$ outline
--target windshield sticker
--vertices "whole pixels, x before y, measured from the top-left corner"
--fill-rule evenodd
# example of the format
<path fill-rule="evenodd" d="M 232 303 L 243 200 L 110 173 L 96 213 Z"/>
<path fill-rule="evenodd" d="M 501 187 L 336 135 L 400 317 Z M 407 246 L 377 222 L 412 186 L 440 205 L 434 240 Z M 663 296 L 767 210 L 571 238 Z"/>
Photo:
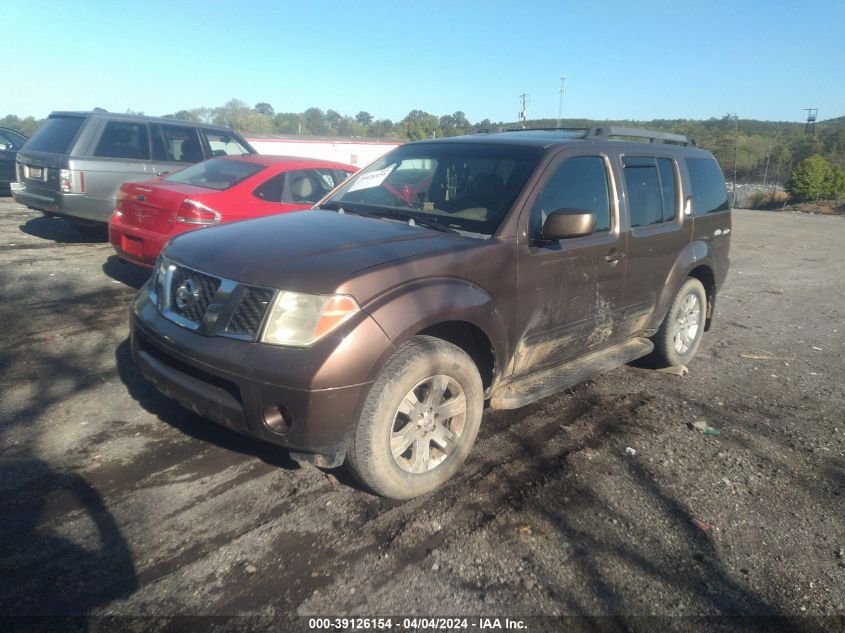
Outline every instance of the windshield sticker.
<path fill-rule="evenodd" d="M 350 187 L 346 192 L 351 192 L 363 189 L 371 188 L 379 186 L 394 169 L 396 166 L 395 164 L 377 171 L 367 173 L 360 176 Z"/>

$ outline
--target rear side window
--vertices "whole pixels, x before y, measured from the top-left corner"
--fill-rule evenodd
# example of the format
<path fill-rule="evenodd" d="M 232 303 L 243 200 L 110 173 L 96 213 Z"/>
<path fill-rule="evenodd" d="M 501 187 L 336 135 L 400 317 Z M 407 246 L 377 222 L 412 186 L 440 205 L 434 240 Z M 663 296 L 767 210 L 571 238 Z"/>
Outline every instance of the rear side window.
<path fill-rule="evenodd" d="M 27 144 L 27 149 L 30 150 L 64 154 L 68 152 L 71 144 L 86 119 L 82 117 L 51 117 L 44 124 L 33 136 Z"/>
<path fill-rule="evenodd" d="M 212 156 L 239 155 L 249 154 L 252 152 L 246 147 L 235 137 L 229 134 L 204 130 L 202 132 L 205 136 L 211 149 Z"/>
<path fill-rule="evenodd" d="M 196 128 L 172 125 L 153 125 L 153 152 L 154 160 L 170 162 L 197 163 L 205 159 Z"/>
<path fill-rule="evenodd" d="M 254 190 L 253 195 L 258 198 L 270 202 L 279 202 L 291 204 L 312 204 L 318 201 L 338 184 L 350 175 L 340 170 L 324 168 L 310 168 L 308 169 L 294 170 L 278 174 Z"/>
<path fill-rule="evenodd" d="M 690 175 L 693 200 L 693 215 L 702 215 L 721 211 L 725 211 L 729 209 L 727 193 L 723 175 L 715 160 L 707 158 L 687 158 L 686 162 Z"/>
<path fill-rule="evenodd" d="M 94 151 L 94 156 L 101 157 L 149 160 L 150 156 L 148 132 L 146 124 L 115 121 L 110 121 L 106 125 Z"/>
<path fill-rule="evenodd" d="M 631 227 L 639 227 L 655 225 L 675 220 L 677 207 L 677 184 L 674 163 L 671 159 L 642 156 L 623 156 L 623 163 L 630 223 Z"/>
<path fill-rule="evenodd" d="M 264 165 L 243 161 L 223 159 L 210 159 L 210 160 L 185 168 L 166 177 L 164 181 L 188 184 L 218 190 L 225 190 L 237 184 L 264 169 Z"/>
<path fill-rule="evenodd" d="M 610 229 L 610 209 L 607 171 L 604 159 L 597 156 L 572 157 L 562 162 L 545 186 L 534 204 L 531 214 L 532 234 L 538 234 L 549 214 L 561 209 L 571 209 L 593 212 L 596 217 L 596 232 L 606 231 Z"/>

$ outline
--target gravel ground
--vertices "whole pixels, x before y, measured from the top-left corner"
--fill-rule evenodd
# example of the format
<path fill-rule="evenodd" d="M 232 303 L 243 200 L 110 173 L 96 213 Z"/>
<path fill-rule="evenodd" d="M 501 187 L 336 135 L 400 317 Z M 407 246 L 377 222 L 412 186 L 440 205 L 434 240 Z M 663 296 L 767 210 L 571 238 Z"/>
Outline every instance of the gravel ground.
<path fill-rule="evenodd" d="M 268 616 L 276 631 L 309 615 L 619 616 L 589 621 L 593 630 L 650 630 L 642 616 L 656 616 L 682 630 L 694 622 L 676 616 L 771 616 L 796 631 L 843 626 L 845 610 L 845 372 L 845 218 L 745 211 L 735 212 L 731 273 L 717 303 L 716 318 L 685 378 L 656 372 L 644 362 L 618 369 L 520 410 L 486 412 L 477 444 L 464 470 L 440 491 L 406 503 L 387 502 L 358 489 L 342 471 L 327 472 L 293 463 L 283 450 L 241 437 L 200 418 L 162 396 L 141 378 L 128 353 L 127 305 L 147 273 L 115 259 L 110 246 L 85 237 L 70 227 L 0 197 L 0 399 L 0 616 L 21 614 L 151 616 L 217 615 Z"/>

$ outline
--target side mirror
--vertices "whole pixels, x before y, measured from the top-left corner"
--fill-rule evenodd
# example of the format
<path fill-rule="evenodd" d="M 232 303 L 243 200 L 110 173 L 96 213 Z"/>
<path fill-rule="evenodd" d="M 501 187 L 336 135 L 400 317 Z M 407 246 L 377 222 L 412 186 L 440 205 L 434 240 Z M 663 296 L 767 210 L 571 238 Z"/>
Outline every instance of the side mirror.
<path fill-rule="evenodd" d="M 551 213 L 544 222 L 541 233 L 541 239 L 550 241 L 591 235 L 595 231 L 596 217 L 592 212 L 573 209 L 560 209 Z"/>

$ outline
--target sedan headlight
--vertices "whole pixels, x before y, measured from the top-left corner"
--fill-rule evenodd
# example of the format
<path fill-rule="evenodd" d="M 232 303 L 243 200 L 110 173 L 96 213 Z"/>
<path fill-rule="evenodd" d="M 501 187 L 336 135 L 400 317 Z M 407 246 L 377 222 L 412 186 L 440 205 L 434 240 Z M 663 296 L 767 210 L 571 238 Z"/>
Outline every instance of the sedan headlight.
<path fill-rule="evenodd" d="M 360 308 L 354 298 L 346 295 L 314 295 L 285 291 L 277 293 L 261 338 L 262 342 L 279 345 L 299 347 L 307 347 L 329 334 L 358 312 Z"/>

